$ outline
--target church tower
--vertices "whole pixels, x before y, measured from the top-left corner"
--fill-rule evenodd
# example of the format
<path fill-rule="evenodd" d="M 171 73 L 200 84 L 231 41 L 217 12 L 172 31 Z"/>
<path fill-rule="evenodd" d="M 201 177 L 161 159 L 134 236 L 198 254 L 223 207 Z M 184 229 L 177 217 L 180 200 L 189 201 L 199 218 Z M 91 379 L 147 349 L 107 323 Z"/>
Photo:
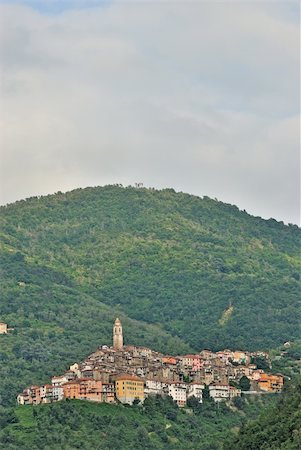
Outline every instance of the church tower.
<path fill-rule="evenodd" d="M 122 326 L 120 321 L 119 318 L 116 318 L 113 328 L 113 348 L 116 350 L 121 350 L 123 347 L 123 339 Z"/>

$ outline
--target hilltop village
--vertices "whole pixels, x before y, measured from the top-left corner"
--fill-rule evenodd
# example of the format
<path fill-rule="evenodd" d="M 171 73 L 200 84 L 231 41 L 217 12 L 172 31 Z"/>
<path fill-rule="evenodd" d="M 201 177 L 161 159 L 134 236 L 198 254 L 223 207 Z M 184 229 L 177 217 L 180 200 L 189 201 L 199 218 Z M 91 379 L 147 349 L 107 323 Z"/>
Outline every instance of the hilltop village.
<path fill-rule="evenodd" d="M 77 399 L 111 403 L 120 402 L 125 404 L 142 403 L 147 396 L 152 395 L 170 396 L 180 407 L 184 407 L 190 397 L 195 397 L 201 404 L 205 390 L 215 402 L 228 401 L 241 395 L 243 389 L 256 393 L 276 393 L 281 391 L 283 387 L 283 376 L 278 374 L 274 375 L 265 373 L 263 369 L 259 369 L 252 361 L 258 357 L 265 360 L 269 364 L 268 354 L 261 352 L 249 352 L 225 350 L 216 352 L 204 350 L 197 354 L 191 354 L 180 356 L 167 356 L 145 347 L 129 346 L 123 346 L 123 334 L 121 321 L 117 318 L 113 327 L 113 347 L 103 346 L 89 356 L 80 364 L 75 363 L 62 375 L 53 376 L 50 384 L 28 387 L 16 398 L 19 405 L 30 404 L 50 403 L 66 399 Z"/>

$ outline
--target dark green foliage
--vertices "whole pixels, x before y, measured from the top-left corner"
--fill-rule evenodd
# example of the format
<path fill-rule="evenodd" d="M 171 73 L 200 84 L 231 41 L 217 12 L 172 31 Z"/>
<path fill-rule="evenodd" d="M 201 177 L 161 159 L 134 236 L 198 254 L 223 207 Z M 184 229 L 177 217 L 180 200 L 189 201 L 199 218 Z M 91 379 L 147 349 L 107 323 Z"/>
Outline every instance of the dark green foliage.
<path fill-rule="evenodd" d="M 243 426 L 238 435 L 227 442 L 224 447 L 225 450 L 262 450 L 299 450 L 301 446 L 301 378 L 291 384 L 279 399 L 277 403 L 266 410 L 255 420 Z"/>
<path fill-rule="evenodd" d="M 277 349 L 272 350 L 270 353 L 271 354 L 273 371 L 281 373 L 285 375 L 290 378 L 300 375 L 300 370 L 301 348 L 301 339 L 298 339 L 288 345 L 290 346 L 282 346 Z"/>
<path fill-rule="evenodd" d="M 247 376 L 242 376 L 240 380 L 239 381 L 239 388 L 243 391 L 249 391 L 250 387 L 250 381 Z"/>
<path fill-rule="evenodd" d="M 125 342 L 147 345 L 157 350 L 172 354 L 185 353 L 207 347 L 216 350 L 225 347 L 247 349 L 265 349 L 277 346 L 287 340 L 292 340 L 300 334 L 298 297 L 300 290 L 300 282 L 297 276 L 300 265 L 299 244 L 301 231 L 295 226 L 286 226 L 273 220 L 266 221 L 249 215 L 235 207 L 205 197 L 202 199 L 168 189 L 160 191 L 108 186 L 101 188 L 90 188 L 17 202 L 1 209 L 1 286 L 0 319 L 16 329 L 8 335 L 0 335 L 0 404 L 13 403 L 17 392 L 30 383 L 45 382 L 51 375 L 60 373 L 72 363 L 81 359 L 102 344 L 110 344 L 112 321 L 120 315 L 124 325 Z"/>
<path fill-rule="evenodd" d="M 265 357 L 260 356 L 256 356 L 251 359 L 251 363 L 256 365 L 258 369 L 261 369 L 265 371 L 269 371 L 270 370 L 270 366 L 269 363 Z"/>
<path fill-rule="evenodd" d="M 64 401 L 50 405 L 17 407 L 14 413 L 18 419 L 18 423 L 6 423 L 0 432 L 0 448 L 11 450 L 19 449 L 30 450 L 47 449 L 51 450 L 92 449 L 118 449 L 122 450 L 133 449 L 196 449 L 205 450 L 212 449 L 221 450 L 224 441 L 230 439 L 232 428 L 241 425 L 241 414 L 249 415 L 247 409 L 238 415 L 223 404 L 203 407 L 198 404 L 195 411 L 179 409 L 171 399 L 158 396 L 146 399 L 144 405 L 138 405 L 131 407 L 120 405 L 95 404 L 82 401 Z"/>

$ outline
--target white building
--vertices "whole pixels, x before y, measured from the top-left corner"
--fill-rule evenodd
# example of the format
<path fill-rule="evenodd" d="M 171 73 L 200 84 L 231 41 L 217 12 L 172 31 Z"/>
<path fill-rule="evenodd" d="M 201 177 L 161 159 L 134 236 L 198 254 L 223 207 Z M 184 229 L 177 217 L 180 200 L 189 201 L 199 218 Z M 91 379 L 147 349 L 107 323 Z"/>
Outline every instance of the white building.
<path fill-rule="evenodd" d="M 59 387 L 63 385 L 65 383 L 69 381 L 68 377 L 64 375 L 60 376 L 53 376 L 51 380 L 53 388 L 54 387 Z"/>
<path fill-rule="evenodd" d="M 213 384 L 209 386 L 209 394 L 214 400 L 216 402 L 224 401 L 229 399 L 230 397 L 230 386 L 228 385 L 217 384 Z"/>
<path fill-rule="evenodd" d="M 19 394 L 17 397 L 17 403 L 20 405 L 24 405 L 25 403 L 24 395 L 23 394 Z"/>
<path fill-rule="evenodd" d="M 64 391 L 62 386 L 54 386 L 53 385 L 52 390 L 53 401 L 59 401 L 63 399 L 64 397 Z"/>
<path fill-rule="evenodd" d="M 171 396 L 173 400 L 177 403 L 179 407 L 182 407 L 186 405 L 187 397 L 187 387 L 185 383 L 173 382 L 166 382 L 165 384 L 164 382 L 163 392 L 167 395 Z"/>
<path fill-rule="evenodd" d="M 187 389 L 187 398 L 195 396 L 199 401 L 199 403 L 202 403 L 203 393 L 203 391 L 205 387 L 205 385 L 197 382 L 192 382 L 194 383 L 190 383 Z"/>
<path fill-rule="evenodd" d="M 145 386 L 144 390 L 145 396 L 154 395 L 162 395 L 163 393 L 163 386 L 162 382 L 157 380 L 148 379 L 146 380 L 145 381 Z"/>

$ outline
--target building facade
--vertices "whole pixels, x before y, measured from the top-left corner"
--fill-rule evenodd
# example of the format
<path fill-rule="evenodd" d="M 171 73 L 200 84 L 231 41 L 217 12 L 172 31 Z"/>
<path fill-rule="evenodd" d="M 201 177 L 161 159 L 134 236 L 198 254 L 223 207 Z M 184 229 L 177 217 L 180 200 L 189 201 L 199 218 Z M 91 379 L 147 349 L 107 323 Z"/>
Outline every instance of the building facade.
<path fill-rule="evenodd" d="M 121 403 L 133 404 L 134 400 L 136 399 L 143 403 L 144 399 L 144 380 L 138 377 L 132 375 L 126 374 L 116 375 L 115 382 L 116 397 Z"/>

